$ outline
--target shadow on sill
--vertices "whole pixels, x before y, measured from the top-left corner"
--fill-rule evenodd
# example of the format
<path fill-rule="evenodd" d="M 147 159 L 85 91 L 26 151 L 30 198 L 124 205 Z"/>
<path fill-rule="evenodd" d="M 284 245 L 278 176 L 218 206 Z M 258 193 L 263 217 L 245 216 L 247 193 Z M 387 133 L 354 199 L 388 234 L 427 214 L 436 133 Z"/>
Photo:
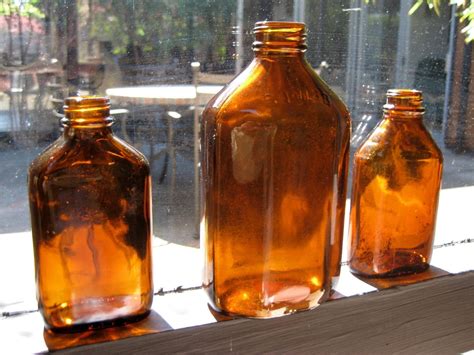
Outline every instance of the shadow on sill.
<path fill-rule="evenodd" d="M 362 281 L 374 287 L 378 290 L 381 290 L 400 286 L 404 286 L 421 282 L 433 279 L 439 277 L 449 275 L 450 273 L 444 270 L 434 266 L 430 266 L 427 270 L 423 272 L 410 275 L 403 276 L 391 278 L 372 278 L 364 277 L 360 275 L 352 274 L 356 277 Z"/>
<path fill-rule="evenodd" d="M 72 347 L 98 343 L 155 333 L 174 329 L 156 312 L 152 310 L 148 317 L 140 321 L 119 326 L 106 328 L 98 330 L 89 330 L 81 332 L 69 333 L 55 333 L 44 328 L 43 335 L 44 339 L 47 346 L 50 351 L 55 351 Z"/>
<path fill-rule="evenodd" d="M 155 311 L 152 310 L 149 316 L 141 321 L 120 326 L 96 330 L 91 330 L 78 333 L 62 334 L 44 330 L 43 335 L 46 345 L 50 351 L 55 351 L 73 347 L 99 343 L 149 334 L 153 334 L 175 329 L 166 320 Z M 442 276 L 449 275 L 448 271 L 432 266 L 429 269 L 422 273 L 390 279 L 381 279 L 367 278 L 356 276 L 361 280 L 380 290 L 413 284 L 434 279 Z M 217 322 L 227 321 L 237 319 L 233 317 L 218 313 L 206 305 L 207 310 Z M 347 297 L 336 291 L 333 290 L 328 302 L 341 299 Z M 191 303 L 194 292 L 203 292 L 198 288 L 194 288 L 188 292 L 183 292 L 191 297 L 187 300 Z M 155 297 L 164 296 L 172 292 L 158 292 Z M 202 324 L 209 323 L 203 320 Z M 159 303 L 159 299 L 154 300 Z"/>

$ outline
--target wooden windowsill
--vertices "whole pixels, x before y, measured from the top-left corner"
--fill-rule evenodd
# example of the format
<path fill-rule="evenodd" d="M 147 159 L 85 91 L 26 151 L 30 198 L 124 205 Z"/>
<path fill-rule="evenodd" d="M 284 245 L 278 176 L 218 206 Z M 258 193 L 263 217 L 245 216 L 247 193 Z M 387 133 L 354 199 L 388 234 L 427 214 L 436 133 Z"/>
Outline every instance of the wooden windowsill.
<path fill-rule="evenodd" d="M 3 313 L 0 322 L 0 349 L 28 353 L 63 349 L 69 352 L 84 351 L 111 351 L 144 352 L 148 351 L 181 352 L 187 351 L 210 352 L 238 351 L 243 352 L 380 352 L 384 351 L 427 352 L 461 352 L 474 349 L 474 270 L 474 240 L 471 203 L 474 199 L 474 187 L 442 190 L 432 267 L 427 272 L 409 277 L 390 280 L 371 280 L 355 278 L 343 265 L 340 279 L 332 299 L 314 310 L 269 320 L 229 319 L 210 313 L 204 293 L 199 287 L 199 268 L 194 266 L 200 259 L 199 250 L 186 248 L 157 240 L 154 249 L 155 265 L 158 271 L 155 281 L 159 288 L 155 297 L 151 315 L 145 320 L 125 326 L 72 334 L 52 334 L 43 330 L 42 318 L 35 309 L 32 279 L 32 256 L 24 251 L 32 246 L 29 233 L 15 235 L 0 263 L 2 271 L 0 275 L 0 309 Z M 8 292 L 15 283 L 24 286 L 12 294 L 10 301 L 16 298 L 16 294 L 28 294 L 27 298 L 14 302 L 8 302 Z M 181 280 L 178 288 L 175 280 Z M 25 258 L 18 257 L 22 252 Z"/>
<path fill-rule="evenodd" d="M 408 353 L 459 353 L 474 349 L 474 316 L 473 307 L 474 285 L 474 271 L 451 276 L 446 276 L 428 281 L 398 288 L 351 297 L 325 303 L 314 310 L 295 314 L 291 316 L 262 321 L 262 320 L 241 319 L 170 331 L 166 331 L 146 336 L 129 338 L 117 341 L 72 348 L 69 352 L 123 352 L 128 353 L 155 352 L 176 353 L 180 352 L 219 353 L 227 352 L 258 353 L 267 352 L 290 353 L 326 353 L 330 352 L 353 353 L 376 353 L 402 351 Z M 184 297 L 183 301 L 191 299 L 193 297 Z"/>
<path fill-rule="evenodd" d="M 402 351 L 410 353 L 423 352 L 459 353 L 474 349 L 474 271 L 464 273 L 444 275 L 422 282 L 349 297 L 338 298 L 325 303 L 314 310 L 299 313 L 289 316 L 267 320 L 235 319 L 216 318 L 209 310 L 202 290 L 192 290 L 155 297 L 155 308 L 146 320 L 124 326 L 72 334 L 52 334 L 43 330 L 42 319 L 38 312 L 19 315 L 1 321 L 0 331 L 2 335 L 1 349 L 22 353 L 43 352 L 64 349 L 68 352 L 120 352 L 133 353 L 157 351 L 169 353 L 193 351 L 218 353 L 231 351 L 244 352 L 387 352 Z"/>

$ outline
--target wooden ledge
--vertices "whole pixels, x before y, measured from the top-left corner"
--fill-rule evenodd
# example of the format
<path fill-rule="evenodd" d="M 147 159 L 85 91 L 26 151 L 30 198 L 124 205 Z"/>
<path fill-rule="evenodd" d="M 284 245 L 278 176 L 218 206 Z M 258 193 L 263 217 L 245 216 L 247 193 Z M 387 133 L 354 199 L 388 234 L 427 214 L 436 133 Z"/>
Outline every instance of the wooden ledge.
<path fill-rule="evenodd" d="M 474 271 L 453 275 L 448 275 L 411 285 L 401 286 L 362 295 L 349 297 L 325 303 L 314 310 L 295 314 L 290 316 L 267 320 L 238 319 L 171 331 L 166 331 L 139 337 L 133 337 L 110 342 L 68 349 L 67 353 L 89 352 L 135 353 L 162 352 L 170 353 L 181 352 L 241 352 L 246 353 L 279 352 L 300 353 L 304 352 L 379 353 L 385 352 L 430 353 L 457 353 L 474 349 Z"/>
<path fill-rule="evenodd" d="M 457 353 L 474 349 L 474 270 L 474 220 L 472 216 L 473 187 L 443 190 L 441 194 L 437 232 L 431 267 L 427 272 L 409 277 L 387 280 L 355 278 L 344 265 L 332 300 L 311 311 L 271 320 L 219 319 L 209 311 L 205 294 L 199 289 L 201 256 L 199 250 L 154 239 L 155 283 L 158 287 L 151 315 L 141 322 L 93 332 L 59 335 L 44 332 L 42 318 L 36 309 L 33 258 L 30 232 L 1 235 L 0 249 L 9 251 L 0 258 L 0 308 L 2 314 L 0 321 L 0 353 L 33 353 L 61 350 L 67 352 L 98 351 L 157 352 L 225 352 L 230 351 L 251 352 L 366 352 L 375 353 L 388 351 Z"/>
<path fill-rule="evenodd" d="M 0 328 L 2 349 L 28 353 L 61 350 L 68 352 L 148 352 L 152 351 L 179 352 L 222 352 L 226 351 L 253 352 L 366 352 L 396 351 L 457 353 L 474 349 L 474 271 L 455 274 L 449 274 L 433 266 L 429 272 L 402 279 L 380 285 L 382 290 L 346 297 L 337 291 L 332 299 L 313 310 L 270 320 L 234 319 L 223 317 L 210 312 L 204 292 L 200 289 L 184 290 L 155 296 L 153 310 L 149 317 L 142 321 L 124 326 L 71 334 L 55 334 L 43 330 L 42 318 L 38 312 L 31 312 L 9 317 L 0 321 Z M 345 267 L 342 276 L 348 278 L 348 271 Z"/>

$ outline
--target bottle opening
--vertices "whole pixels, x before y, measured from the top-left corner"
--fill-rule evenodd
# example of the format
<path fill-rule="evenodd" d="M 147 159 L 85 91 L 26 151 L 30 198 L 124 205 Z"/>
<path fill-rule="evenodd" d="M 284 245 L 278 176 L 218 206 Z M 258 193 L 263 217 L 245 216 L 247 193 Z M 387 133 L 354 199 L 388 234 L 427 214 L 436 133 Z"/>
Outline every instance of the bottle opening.
<path fill-rule="evenodd" d="M 406 111 L 413 112 L 419 114 L 424 112 L 422 92 L 418 90 L 406 89 L 389 89 L 386 94 L 387 98 L 386 104 L 383 106 L 384 112 L 391 111 Z"/>
<path fill-rule="evenodd" d="M 110 101 L 108 98 L 99 96 L 72 96 L 74 97 L 69 97 L 64 100 L 64 107 L 65 111 L 71 111 L 81 109 L 79 110 L 94 108 L 110 108 Z"/>
<path fill-rule="evenodd" d="M 294 22 L 283 22 L 263 21 L 256 23 L 253 31 L 255 35 L 255 40 L 253 43 L 253 49 L 255 52 L 264 51 L 279 53 L 303 53 L 306 49 L 306 27 L 304 23 Z"/>
<path fill-rule="evenodd" d="M 110 125 L 113 120 L 110 116 L 110 101 L 107 97 L 93 96 L 76 96 L 72 97 L 69 97 L 64 100 L 64 106 L 65 118 L 61 121 L 65 125 L 72 125 L 78 126 L 82 125 L 87 126 L 97 126 Z"/>

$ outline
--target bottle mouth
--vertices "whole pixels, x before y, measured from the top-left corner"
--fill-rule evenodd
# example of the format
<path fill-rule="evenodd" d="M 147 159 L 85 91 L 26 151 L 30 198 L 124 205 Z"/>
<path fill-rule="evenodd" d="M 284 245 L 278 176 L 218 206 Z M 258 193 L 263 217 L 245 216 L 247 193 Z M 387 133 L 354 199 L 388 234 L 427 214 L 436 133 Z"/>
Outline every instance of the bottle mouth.
<path fill-rule="evenodd" d="M 296 22 L 290 22 L 262 21 L 256 23 L 253 31 L 255 35 L 255 40 L 253 43 L 253 50 L 257 52 L 262 51 L 286 53 L 303 53 L 306 49 L 306 27 L 304 23 Z"/>
<path fill-rule="evenodd" d="M 82 126 L 100 126 L 109 125 L 114 121 L 110 116 L 110 101 L 108 97 L 92 96 L 73 96 L 65 99 L 63 108 L 64 108 L 65 117 L 61 121 L 63 125 Z"/>
<path fill-rule="evenodd" d="M 387 98 L 386 104 L 383 106 L 384 112 L 393 111 L 405 111 L 412 112 L 417 114 L 424 113 L 423 100 L 422 92 L 418 90 L 408 89 L 389 89 L 386 94 Z"/>

